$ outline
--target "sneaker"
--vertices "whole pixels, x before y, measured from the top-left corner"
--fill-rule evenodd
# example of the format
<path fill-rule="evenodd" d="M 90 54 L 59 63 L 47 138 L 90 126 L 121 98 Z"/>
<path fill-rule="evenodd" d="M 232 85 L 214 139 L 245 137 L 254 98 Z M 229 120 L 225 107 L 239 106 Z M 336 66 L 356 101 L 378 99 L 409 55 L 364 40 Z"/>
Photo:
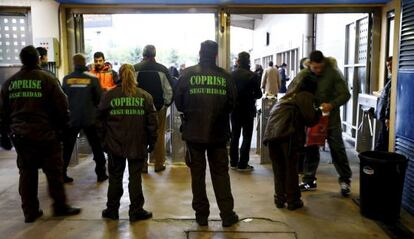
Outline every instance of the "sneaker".
<path fill-rule="evenodd" d="M 64 216 L 70 216 L 79 214 L 81 211 L 81 209 L 80 208 L 76 208 L 68 206 L 62 209 L 55 209 L 54 211 L 54 215 L 55 217 Z"/>
<path fill-rule="evenodd" d="M 239 219 L 238 215 L 234 213 L 235 214 L 231 215 L 233 216 L 227 219 L 223 219 L 222 222 L 222 226 L 225 227 L 229 227 L 238 222 L 239 220 Z"/>
<path fill-rule="evenodd" d="M 37 211 L 38 212 L 32 215 L 25 216 L 25 223 L 31 223 L 35 221 L 43 215 L 43 211 L 40 209 Z"/>
<path fill-rule="evenodd" d="M 147 211 L 143 209 L 141 212 L 130 215 L 129 218 L 130 222 L 134 222 L 142 220 L 146 220 L 147 219 L 152 218 L 152 212 Z"/>
<path fill-rule="evenodd" d="M 343 182 L 341 182 L 340 185 L 341 192 L 342 196 L 347 197 L 349 197 L 351 193 L 351 185 L 347 183 Z"/>
<path fill-rule="evenodd" d="M 255 170 L 254 169 L 254 167 L 250 165 L 247 165 L 246 168 L 237 168 L 237 171 L 243 172 L 247 172 Z"/>
<path fill-rule="evenodd" d="M 300 183 L 299 187 L 301 192 L 310 191 L 315 191 L 317 189 L 317 185 L 316 180 L 311 183 L 306 183 L 304 182 Z"/>
<path fill-rule="evenodd" d="M 74 179 L 66 175 L 64 175 L 63 180 L 64 183 L 71 183 L 75 180 Z"/>
<path fill-rule="evenodd" d="M 104 209 L 102 212 L 102 218 L 112 219 L 113 220 L 117 220 L 119 219 L 119 215 L 118 211 L 108 210 L 110 209 Z"/>
<path fill-rule="evenodd" d="M 196 221 L 199 226 L 208 226 L 208 218 L 206 217 L 196 217 Z"/>
<path fill-rule="evenodd" d="M 303 207 L 304 206 L 303 201 L 299 199 L 300 200 L 295 201 L 291 203 L 288 203 L 287 209 L 290 210 L 295 210 Z"/>
<path fill-rule="evenodd" d="M 275 204 L 277 208 L 284 208 L 285 206 L 286 201 L 280 200 L 275 200 Z"/>
<path fill-rule="evenodd" d="M 109 178 L 106 174 L 102 174 L 104 175 L 98 175 L 97 178 L 97 182 L 101 183 L 102 182 L 103 182 Z"/>

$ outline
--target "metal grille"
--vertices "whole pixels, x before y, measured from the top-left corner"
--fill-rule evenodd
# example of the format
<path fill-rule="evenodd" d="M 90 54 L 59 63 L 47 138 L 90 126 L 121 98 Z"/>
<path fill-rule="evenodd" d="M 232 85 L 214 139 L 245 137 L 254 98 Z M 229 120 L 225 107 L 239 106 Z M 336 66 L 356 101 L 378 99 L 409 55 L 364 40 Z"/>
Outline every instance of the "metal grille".
<path fill-rule="evenodd" d="M 405 139 L 401 137 L 397 137 L 396 140 L 396 152 L 403 155 L 407 157 L 409 161 L 406 173 L 405 180 L 402 203 L 405 208 L 412 213 L 414 213 L 414 147 L 413 149 L 414 142 L 413 140 Z"/>
<path fill-rule="evenodd" d="M 0 65 L 13 65 L 20 64 L 19 55 L 21 49 L 30 43 L 30 36 L 28 26 L 28 21 L 26 16 L 10 15 L 0 15 Z"/>
<path fill-rule="evenodd" d="M 369 27 L 369 22 L 368 17 L 358 21 L 358 29 L 359 33 L 357 58 L 357 62 L 360 64 L 366 64 L 367 60 L 368 52 L 367 53 L 368 47 L 368 41 L 369 33 L 368 35 Z"/>

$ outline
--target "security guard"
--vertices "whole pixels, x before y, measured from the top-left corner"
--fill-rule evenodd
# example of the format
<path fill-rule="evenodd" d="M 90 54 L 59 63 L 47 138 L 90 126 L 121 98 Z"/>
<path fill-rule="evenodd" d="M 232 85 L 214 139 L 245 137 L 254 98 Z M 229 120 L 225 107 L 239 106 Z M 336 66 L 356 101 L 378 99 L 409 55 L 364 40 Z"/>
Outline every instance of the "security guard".
<path fill-rule="evenodd" d="M 101 144 L 101 141 L 98 135 L 95 123 L 96 123 L 96 111 L 101 97 L 102 91 L 99 85 L 98 79 L 93 75 L 87 72 L 85 57 L 81 54 L 77 54 L 73 56 L 73 60 L 75 71 L 64 77 L 62 87 L 65 93 L 67 94 L 69 102 L 69 107 L 71 112 L 70 117 L 71 127 L 65 135 L 63 159 L 64 157 L 64 179 L 65 183 L 74 181 L 73 179 L 67 176 L 67 168 L 69 164 L 74 145 L 76 141 L 77 136 L 82 128 L 86 136 L 94 154 L 94 160 L 96 163 L 95 171 L 97 175 L 97 181 L 102 182 L 109 178 L 106 173 L 105 158 Z"/>
<path fill-rule="evenodd" d="M 177 108 L 183 115 L 182 136 L 188 145 L 187 164 L 191 170 L 193 199 L 192 205 L 195 211 L 197 223 L 201 226 L 206 226 L 208 223 L 209 209 L 209 203 L 206 192 L 205 183 L 206 160 L 205 156 L 206 150 L 208 158 L 213 186 L 220 211 L 223 226 L 228 227 L 238 222 L 238 216 L 233 210 L 234 205 L 233 198 L 231 191 L 230 180 L 228 172 L 228 161 L 226 145 L 230 136 L 229 115 L 235 105 L 236 89 L 231 77 L 224 69 L 220 68 L 216 65 L 216 59 L 218 52 L 218 46 L 216 42 L 212 41 L 206 41 L 201 43 L 200 56 L 200 60 L 199 64 L 188 68 L 183 72 L 176 89 L 175 99 Z"/>
<path fill-rule="evenodd" d="M 157 115 L 151 95 L 137 86 L 133 65 L 125 64 L 120 67 L 120 78 L 122 83 L 104 95 L 99 106 L 100 118 L 103 123 L 105 135 L 105 147 L 109 155 L 108 166 L 110 175 L 109 180 L 107 208 L 102 213 L 102 217 L 115 220 L 119 219 L 119 212 L 120 202 L 123 192 L 123 176 L 127 160 L 128 160 L 129 178 L 129 192 L 130 202 L 129 217 L 131 222 L 147 219 L 152 217 L 152 213 L 143 209 L 144 199 L 141 183 L 141 173 L 147 153 L 153 150 L 157 137 L 157 125 L 158 127 Z"/>
<path fill-rule="evenodd" d="M 3 84 L 0 97 L 1 101 L 0 107 L 1 125 L 6 128 L 11 137 L 17 153 L 17 164 L 20 176 L 19 183 L 19 192 L 21 196 L 23 212 L 27 223 L 32 222 L 44 214 L 40 208 L 37 195 L 38 183 L 38 169 L 42 168 L 47 178 L 50 195 L 53 199 L 54 216 L 65 216 L 79 214 L 81 209 L 67 206 L 63 180 L 63 167 L 61 141 L 62 132 L 68 127 L 69 119 L 69 114 L 67 98 L 57 83 L 57 79 L 39 67 L 39 56 L 34 46 L 26 46 L 20 53 L 20 58 L 23 65 L 22 69 Z"/>

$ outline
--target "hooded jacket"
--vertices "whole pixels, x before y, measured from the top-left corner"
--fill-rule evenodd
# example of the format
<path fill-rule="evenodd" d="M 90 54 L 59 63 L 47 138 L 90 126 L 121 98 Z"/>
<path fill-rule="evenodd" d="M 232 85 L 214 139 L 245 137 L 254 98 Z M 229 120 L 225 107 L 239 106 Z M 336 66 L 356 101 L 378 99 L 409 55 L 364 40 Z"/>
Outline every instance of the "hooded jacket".
<path fill-rule="evenodd" d="M 233 81 L 228 73 L 223 69 L 216 66 L 214 59 L 210 60 L 201 59 L 200 64 L 185 69 L 179 80 L 174 98 L 177 109 L 184 114 L 182 126 L 182 136 L 183 140 L 193 143 L 214 144 L 226 143 L 230 136 L 229 114 L 233 109 L 235 105 L 236 95 L 236 89 Z"/>
<path fill-rule="evenodd" d="M 137 87 L 137 94 L 131 97 L 124 94 L 121 86 L 118 86 L 104 94 L 99 105 L 99 119 L 103 128 L 104 133 L 104 146 L 106 151 L 116 156 L 132 159 L 138 159 L 143 160 L 147 154 L 147 146 L 156 144 L 158 122 L 156 112 L 151 95 Z"/>
<path fill-rule="evenodd" d="M 68 96 L 70 112 L 70 122 L 72 127 L 87 127 L 95 124 L 97 107 L 100 101 L 102 91 L 98 81 L 100 81 L 95 76 L 88 72 L 86 67 L 82 66 L 76 66 L 75 71 L 68 75 L 64 77 L 62 86 L 63 90 L 66 94 Z"/>
<path fill-rule="evenodd" d="M 22 69 L 6 81 L 2 86 L 0 97 L 0 125 L 5 128 L 7 132 L 27 140 L 36 141 L 50 141 L 60 139 L 63 131 L 67 129 L 69 124 L 69 111 L 67 98 L 58 84 L 58 80 L 50 74 L 42 70 L 39 66 L 29 67 L 24 66 Z"/>
<path fill-rule="evenodd" d="M 342 74 L 339 70 L 336 63 L 335 59 L 330 57 L 326 57 L 325 62 L 324 69 L 321 75 L 319 76 L 314 75 L 309 68 L 309 62 L 306 62 L 307 67 L 301 71 L 297 75 L 289 86 L 287 94 L 291 94 L 299 86 L 301 81 L 307 76 L 311 75 L 317 79 L 317 89 L 315 95 L 315 103 L 317 107 L 323 103 L 328 103 L 332 104 L 333 108 L 329 116 L 329 129 L 341 127 L 340 106 L 344 105 L 350 98 L 350 93 L 346 82 Z"/>
<path fill-rule="evenodd" d="M 90 70 L 89 72 L 94 75 L 99 79 L 99 83 L 102 89 L 102 90 L 106 91 L 111 89 L 115 87 L 118 80 L 118 76 L 117 72 L 113 70 L 111 64 L 107 62 L 106 62 L 102 68 L 98 70 L 95 68 L 93 64 L 90 66 Z"/>

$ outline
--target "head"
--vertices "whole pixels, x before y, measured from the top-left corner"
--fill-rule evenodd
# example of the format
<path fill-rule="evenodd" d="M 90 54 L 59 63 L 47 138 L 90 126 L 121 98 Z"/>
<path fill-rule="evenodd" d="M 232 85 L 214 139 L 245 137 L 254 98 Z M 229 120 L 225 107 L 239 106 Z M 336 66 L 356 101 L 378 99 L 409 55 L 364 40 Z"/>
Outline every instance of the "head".
<path fill-rule="evenodd" d="M 135 75 L 134 67 L 132 65 L 128 64 L 124 64 L 120 67 L 119 72 L 119 76 L 122 83 L 121 84 L 123 93 L 127 96 L 133 96 L 136 94 L 137 90 L 137 83 Z"/>
<path fill-rule="evenodd" d="M 75 54 L 72 58 L 73 62 L 73 63 L 75 67 L 81 67 L 86 66 L 86 59 L 84 55 L 80 53 Z"/>
<path fill-rule="evenodd" d="M 143 50 L 143 57 L 146 58 L 155 58 L 156 54 L 156 49 L 154 45 L 146 45 Z"/>
<path fill-rule="evenodd" d="M 299 91 L 305 91 L 309 92 L 313 94 L 315 94 L 317 87 L 317 81 L 316 77 L 315 77 L 311 75 L 307 75 L 309 76 L 304 77 L 299 87 Z"/>
<path fill-rule="evenodd" d="M 179 77 L 179 73 L 176 67 L 175 66 L 171 66 L 169 69 L 169 72 L 171 76 L 179 78 L 177 77 Z"/>
<path fill-rule="evenodd" d="M 392 56 L 391 56 L 387 58 L 386 61 L 386 66 L 389 73 L 390 75 L 392 72 Z"/>
<path fill-rule="evenodd" d="M 205 40 L 207 41 L 202 42 L 200 46 L 200 50 L 199 53 L 200 59 L 204 59 L 215 60 L 218 54 L 218 45 L 216 42 L 209 40 Z"/>
<path fill-rule="evenodd" d="M 274 64 L 273 61 L 271 61 L 268 63 L 269 67 L 273 67 Z"/>
<path fill-rule="evenodd" d="M 43 47 L 37 47 L 36 49 L 38 52 L 41 65 L 42 64 L 48 63 L 48 56 L 47 49 Z"/>
<path fill-rule="evenodd" d="M 287 67 L 287 64 L 286 63 L 282 63 L 281 67 L 283 68 Z"/>
<path fill-rule="evenodd" d="M 242 51 L 244 52 L 240 52 L 238 55 L 237 64 L 238 62 L 239 67 L 246 68 L 250 68 L 250 54 L 246 52 Z"/>
<path fill-rule="evenodd" d="M 94 64 L 96 69 L 102 69 L 104 67 L 105 63 L 105 57 L 103 53 L 101 52 L 95 52 L 94 55 Z"/>
<path fill-rule="evenodd" d="M 31 45 L 24 47 L 21 51 L 19 57 L 20 55 L 20 59 L 23 65 L 27 67 L 34 67 L 38 65 L 39 63 L 39 55 L 36 49 Z"/>
<path fill-rule="evenodd" d="M 325 58 L 322 52 L 317 50 L 312 52 L 311 53 L 309 57 L 310 62 L 309 63 L 309 67 L 312 73 L 313 72 L 316 76 L 320 76 L 322 73 L 324 69 L 325 63 Z"/>

